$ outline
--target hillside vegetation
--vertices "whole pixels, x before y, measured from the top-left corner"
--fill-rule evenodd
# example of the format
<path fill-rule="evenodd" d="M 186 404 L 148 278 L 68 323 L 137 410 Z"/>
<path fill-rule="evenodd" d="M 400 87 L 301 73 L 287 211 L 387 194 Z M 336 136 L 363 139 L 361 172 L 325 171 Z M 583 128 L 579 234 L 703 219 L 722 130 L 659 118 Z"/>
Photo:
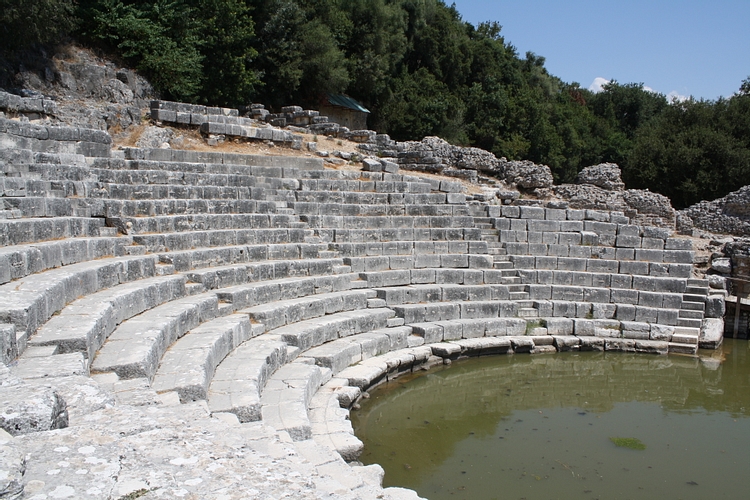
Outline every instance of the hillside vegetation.
<path fill-rule="evenodd" d="M 436 134 L 455 144 L 476 146 L 511 159 L 525 159 L 550 166 L 558 182 L 571 181 L 584 166 L 605 162 L 619 163 L 627 188 L 648 188 L 670 197 L 677 208 L 721 196 L 750 182 L 750 78 L 740 83 L 738 92 L 729 99 L 669 102 L 664 95 L 643 90 L 641 84 L 611 83 L 598 95 L 547 73 L 544 58 L 529 52 L 522 57 L 501 34 L 501 25 L 493 21 L 474 26 L 463 21 L 457 9 L 438 0 L 173 0 L 0 0 L 0 46 L 11 54 L 28 45 L 58 42 L 66 33 L 87 44 L 118 55 L 145 75 L 165 99 L 233 106 L 259 101 L 273 108 L 293 103 L 314 107 L 325 93 L 347 93 L 372 110 L 368 126 L 401 141 Z"/>

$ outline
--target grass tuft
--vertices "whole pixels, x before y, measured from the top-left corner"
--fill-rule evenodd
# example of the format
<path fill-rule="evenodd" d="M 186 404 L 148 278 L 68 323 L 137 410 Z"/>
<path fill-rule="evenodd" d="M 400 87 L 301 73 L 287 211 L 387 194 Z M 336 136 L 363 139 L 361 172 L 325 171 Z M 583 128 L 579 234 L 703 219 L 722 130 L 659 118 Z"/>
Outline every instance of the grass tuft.
<path fill-rule="evenodd" d="M 637 438 L 611 437 L 610 439 L 616 446 L 621 447 L 627 448 L 635 450 L 646 450 L 646 445 Z"/>

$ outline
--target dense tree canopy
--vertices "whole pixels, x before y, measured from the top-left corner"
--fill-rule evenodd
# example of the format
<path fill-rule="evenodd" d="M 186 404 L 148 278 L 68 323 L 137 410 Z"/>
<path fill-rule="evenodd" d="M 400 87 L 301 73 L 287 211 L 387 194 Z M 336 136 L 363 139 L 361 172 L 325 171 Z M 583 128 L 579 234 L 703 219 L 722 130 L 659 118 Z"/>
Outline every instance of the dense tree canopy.
<path fill-rule="evenodd" d="M 526 159 L 549 165 L 557 181 L 572 181 L 582 167 L 602 162 L 618 162 L 628 187 L 648 188 L 670 196 L 677 207 L 720 196 L 750 182 L 750 77 L 740 84 L 737 95 L 716 101 L 693 100 L 669 102 L 664 95 L 644 90 L 642 85 L 612 82 L 596 94 L 548 74 L 543 57 L 529 52 L 523 57 L 504 39 L 497 21 L 474 26 L 463 21 L 458 11 L 441 0 L 77 0 L 0 0 L 0 38 L 8 49 L 50 41 L 67 32 L 116 53 L 144 73 L 165 98 L 233 106 L 259 101 L 273 108 L 295 103 L 315 108 L 326 93 L 347 93 L 372 110 L 368 126 L 402 141 L 436 134 L 454 143 L 477 146 L 511 159 Z"/>

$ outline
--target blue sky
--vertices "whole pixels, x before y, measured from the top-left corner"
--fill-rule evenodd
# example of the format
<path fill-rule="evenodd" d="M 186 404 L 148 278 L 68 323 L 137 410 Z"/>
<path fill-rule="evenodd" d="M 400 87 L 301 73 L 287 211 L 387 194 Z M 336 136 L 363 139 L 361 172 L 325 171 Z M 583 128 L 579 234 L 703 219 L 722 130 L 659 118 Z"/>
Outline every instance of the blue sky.
<path fill-rule="evenodd" d="M 742 80 L 750 76 L 750 0 L 649 0 L 515 0 L 455 0 L 456 7 L 465 21 L 475 24 L 490 20 L 500 22 L 506 43 L 514 45 L 521 57 L 531 51 L 546 58 L 545 65 L 549 72 L 567 82 L 577 82 L 587 89 L 597 78 L 614 79 L 621 83 L 641 83 L 659 93 L 710 99 L 730 96 L 739 89 Z M 448 6 L 454 0 L 446 0 Z"/>

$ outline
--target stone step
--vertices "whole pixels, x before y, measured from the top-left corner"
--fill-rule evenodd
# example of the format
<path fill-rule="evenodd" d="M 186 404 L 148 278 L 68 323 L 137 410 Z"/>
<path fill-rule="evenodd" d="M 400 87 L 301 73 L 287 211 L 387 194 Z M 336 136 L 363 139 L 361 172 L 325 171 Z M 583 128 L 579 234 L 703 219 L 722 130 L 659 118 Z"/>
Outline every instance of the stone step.
<path fill-rule="evenodd" d="M 208 389 L 208 401 L 209 409 L 213 412 L 225 412 L 234 413 L 241 422 L 249 422 L 261 420 L 261 410 L 260 395 L 269 377 L 281 366 L 287 363 L 287 344 L 278 340 L 273 340 L 260 336 L 246 341 L 230 353 L 217 367 Z"/>
<path fill-rule="evenodd" d="M 675 334 L 682 335 L 699 337 L 702 329 L 694 327 L 676 326 L 673 333 Z"/>
<path fill-rule="evenodd" d="M 696 328 L 700 328 L 702 324 L 702 319 L 679 318 L 678 317 L 677 326 L 683 327 Z"/>
<path fill-rule="evenodd" d="M 338 290 L 346 289 L 345 284 L 350 280 L 351 276 L 336 273 L 336 267 L 342 264 L 340 259 L 292 259 L 264 260 L 252 261 L 246 254 L 239 257 L 250 261 L 231 265 L 219 265 L 211 266 L 211 261 L 204 261 L 196 259 L 198 263 L 189 259 L 182 260 L 180 255 L 170 262 L 177 267 L 186 267 L 188 270 L 177 269 L 184 272 L 190 282 L 201 283 L 208 289 L 216 289 L 237 286 L 262 286 L 264 281 L 273 281 L 278 286 L 278 280 L 291 279 L 296 285 L 298 280 L 308 278 L 313 281 L 306 281 L 305 285 L 314 288 L 326 287 Z M 210 254 L 201 256 L 201 258 L 210 258 Z M 231 251 L 227 259 L 232 260 Z M 232 300 L 230 296 L 227 300 Z M 244 305 L 237 308 L 248 306 Z"/>
<path fill-rule="evenodd" d="M 262 324 L 264 328 L 263 332 L 301 321 L 339 312 L 368 308 L 368 300 L 373 300 L 377 294 L 374 290 L 364 289 L 362 290 L 350 290 L 310 295 L 297 298 L 276 301 L 243 309 L 240 312 L 249 316 L 251 321 Z"/>
<path fill-rule="evenodd" d="M 517 313 L 519 317 L 523 318 L 530 317 L 537 317 L 539 316 L 539 312 L 537 309 L 533 308 L 519 308 Z"/>
<path fill-rule="evenodd" d="M 147 247 L 140 245 L 132 245 L 124 247 L 124 251 L 126 255 L 133 256 L 143 256 L 147 254 Z"/>
<path fill-rule="evenodd" d="M 14 233 L 16 228 L 0 227 L 0 280 L 0 284 L 26 277 L 30 275 L 66 266 L 118 256 L 128 255 L 127 249 L 132 243 L 132 239 L 126 236 L 102 237 L 61 237 L 57 239 L 52 235 L 42 237 L 52 240 L 23 244 L 12 244 L 11 235 L 1 236 L 5 232 Z"/>
<path fill-rule="evenodd" d="M 282 366 L 270 376 L 260 399 L 262 420 L 266 424 L 280 431 L 287 431 L 294 441 L 302 441 L 312 438 L 312 430 L 307 411 L 310 401 L 321 385 L 330 379 L 330 369 L 322 369 L 316 365 L 296 361 Z"/>
<path fill-rule="evenodd" d="M 495 300 L 500 301 L 507 300 L 509 291 L 507 286 L 496 284 L 464 285 L 456 284 L 417 284 L 413 285 L 379 288 L 375 289 L 377 296 L 385 301 L 388 306 L 395 306 L 405 304 L 420 304 L 440 302 L 482 301 Z"/>
<path fill-rule="evenodd" d="M 301 354 L 301 358 L 312 358 L 318 366 L 331 369 L 334 376 L 346 368 L 367 359 L 398 349 L 407 348 L 407 337 L 412 334 L 413 326 L 402 326 L 400 327 L 379 329 L 335 340 L 313 348 Z"/>
<path fill-rule="evenodd" d="M 681 309 L 679 312 L 679 318 L 693 319 L 697 319 L 702 320 L 704 316 L 703 311 L 697 310 Z"/>
<path fill-rule="evenodd" d="M 696 344 L 686 344 L 674 342 L 669 342 L 668 347 L 669 353 L 696 355 L 698 348 L 697 342 Z"/>
<path fill-rule="evenodd" d="M 678 334 L 676 333 L 672 335 L 671 342 L 681 344 L 686 344 L 697 345 L 699 340 L 699 336 L 692 335 Z"/>
<path fill-rule="evenodd" d="M 707 294 L 703 295 L 698 295 L 686 293 L 684 294 L 683 295 L 683 300 L 689 302 L 705 302 Z"/>
<path fill-rule="evenodd" d="M 251 325 L 246 314 L 233 314 L 225 317 L 221 317 L 208 321 L 193 329 L 171 346 L 165 353 L 154 376 L 151 388 L 158 393 L 176 392 L 183 403 L 207 398 L 208 389 L 217 366 L 231 352 L 248 339 L 261 333 L 257 325 Z"/>
<path fill-rule="evenodd" d="M 0 286 L 0 317 L 8 318 L 15 327 L 16 337 L 16 344 L 8 348 L 19 355 L 25 349 L 27 340 L 41 326 L 70 303 L 80 298 L 114 286 L 154 276 L 155 272 L 155 259 L 150 256 L 108 258 L 74 264 L 30 275 Z"/>
<path fill-rule="evenodd" d="M 528 292 L 510 292 L 510 295 L 509 300 L 515 301 L 518 300 L 524 300 L 529 298 L 529 296 Z"/>
<path fill-rule="evenodd" d="M 705 311 L 706 304 L 707 303 L 703 302 L 683 301 L 681 307 L 682 310 L 686 310 Z"/>
<path fill-rule="evenodd" d="M 115 372 L 120 379 L 146 378 L 152 379 L 166 349 L 187 332 L 203 323 L 216 317 L 218 313 L 218 299 L 214 293 L 205 293 L 176 300 L 149 310 L 122 323 L 116 328 L 96 354 L 91 363 L 91 373 Z"/>
<path fill-rule="evenodd" d="M 403 318 L 394 317 L 388 319 L 386 325 L 389 328 L 395 327 L 404 326 L 405 322 Z"/>
<path fill-rule="evenodd" d="M 148 278 L 116 286 L 87 296 L 74 301 L 45 323 L 28 341 L 28 345 L 36 347 L 47 346 L 55 346 L 55 354 L 74 352 L 83 352 L 90 361 L 97 351 L 114 330 L 117 325 L 145 311 L 186 295 L 185 276 L 167 276 L 163 277 Z"/>
<path fill-rule="evenodd" d="M 289 345 L 297 347 L 303 352 L 310 348 L 341 337 L 387 327 L 387 320 L 395 316 L 394 310 L 385 308 L 341 312 L 307 320 L 288 325 L 269 331 L 269 334 L 279 338 Z"/>
<path fill-rule="evenodd" d="M 701 295 L 699 296 L 708 295 L 709 293 L 709 288 L 707 287 L 700 287 L 688 286 L 686 289 L 686 294 L 695 295 Z"/>
<path fill-rule="evenodd" d="M 699 279 L 692 278 L 688 279 L 688 285 L 689 287 L 693 287 L 708 288 L 709 286 L 709 281 L 706 279 Z"/>

